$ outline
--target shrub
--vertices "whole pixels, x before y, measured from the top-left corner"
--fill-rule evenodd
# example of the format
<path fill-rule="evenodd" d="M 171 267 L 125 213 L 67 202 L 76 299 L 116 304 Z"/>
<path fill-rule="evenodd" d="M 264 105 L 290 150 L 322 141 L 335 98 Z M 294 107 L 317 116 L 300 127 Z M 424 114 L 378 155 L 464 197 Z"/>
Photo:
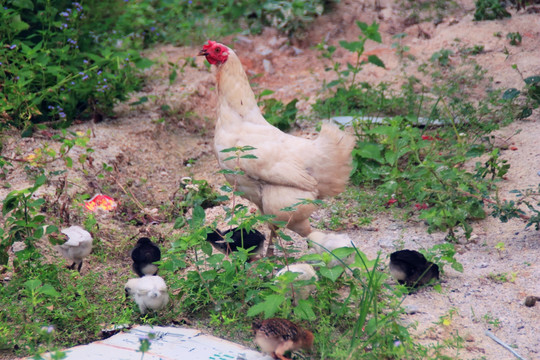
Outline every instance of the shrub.
<path fill-rule="evenodd" d="M 38 0 L 34 2 L 26 1 L 14 1 L 0 9 L 0 81 L 2 85 L 2 95 L 0 99 L 0 127 L 11 126 L 31 130 L 34 124 L 45 123 L 60 126 L 67 126 L 76 118 L 80 116 L 99 118 L 105 114 L 109 114 L 115 102 L 126 99 L 129 92 L 135 90 L 140 83 L 138 69 L 150 65 L 149 61 L 144 59 L 135 51 L 124 51 L 103 43 L 100 37 L 94 33 L 86 15 L 92 11 L 75 2 Z"/>

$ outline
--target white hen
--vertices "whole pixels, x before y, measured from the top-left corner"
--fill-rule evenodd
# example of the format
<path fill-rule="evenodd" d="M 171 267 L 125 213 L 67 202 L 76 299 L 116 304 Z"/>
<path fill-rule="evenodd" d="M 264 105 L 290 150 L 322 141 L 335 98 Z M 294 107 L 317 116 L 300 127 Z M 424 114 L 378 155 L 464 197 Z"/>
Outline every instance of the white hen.
<path fill-rule="evenodd" d="M 83 259 L 91 253 L 93 240 L 91 235 L 89 232 L 78 226 L 72 226 L 60 231 L 64 234 L 67 235 L 68 239 L 64 244 L 55 246 L 55 249 L 59 251 L 65 258 L 73 262 L 69 268 L 74 269 L 76 265 L 79 273 L 81 270 Z"/>
<path fill-rule="evenodd" d="M 139 307 L 141 313 L 145 314 L 150 310 L 154 310 L 154 311 L 162 309 L 169 302 L 169 297 L 165 281 L 159 276 L 144 276 L 140 278 L 129 279 L 125 285 L 126 295 L 131 295 Z"/>

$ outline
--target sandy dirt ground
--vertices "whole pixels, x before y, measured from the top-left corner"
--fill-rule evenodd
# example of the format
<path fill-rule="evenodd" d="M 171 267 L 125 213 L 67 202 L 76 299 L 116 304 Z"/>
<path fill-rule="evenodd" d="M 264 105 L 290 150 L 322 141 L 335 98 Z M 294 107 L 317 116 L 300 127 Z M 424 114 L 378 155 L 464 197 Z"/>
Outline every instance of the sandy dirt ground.
<path fill-rule="evenodd" d="M 337 45 L 339 40 L 355 40 L 359 33 L 354 21 L 379 22 L 383 44 L 367 43 L 366 54 L 376 54 L 386 63 L 386 70 L 368 64 L 359 75 L 361 81 L 376 83 L 383 81 L 399 82 L 403 75 L 417 74 L 417 65 L 428 60 L 435 51 L 483 45 L 485 50 L 475 58 L 499 88 L 522 87 L 522 78 L 511 66 L 516 64 L 524 77 L 540 74 L 540 15 L 512 10 L 512 17 L 504 20 L 473 22 L 474 1 L 464 1 L 437 25 L 432 22 L 409 25 L 407 14 L 400 4 L 382 1 L 382 9 L 375 10 L 372 2 L 341 1 L 334 12 L 320 18 L 302 41 L 291 45 L 286 38 L 269 29 L 259 36 L 231 36 L 225 39 L 215 39 L 233 46 L 242 60 L 248 75 L 263 74 L 255 80 L 259 89 L 272 89 L 275 97 L 284 101 L 299 98 L 298 107 L 303 114 L 309 114 L 310 106 L 321 93 L 322 81 L 334 79 L 332 73 L 323 70 L 328 63 L 313 46 L 322 41 Z M 72 130 L 93 132 L 89 145 L 94 149 L 94 168 L 89 168 L 89 176 L 77 171 L 70 172 L 71 193 L 96 193 L 107 189 L 92 179 L 104 162 L 115 167 L 114 176 L 119 183 L 126 185 L 139 201 L 147 206 L 143 211 L 152 214 L 171 198 L 184 175 L 206 180 L 218 189 L 224 182 L 213 153 L 212 140 L 216 101 L 214 74 L 203 66 L 203 59 L 195 58 L 196 66 L 185 66 L 173 85 L 168 82 L 169 62 L 181 65 L 198 53 L 199 48 L 160 46 L 147 53 L 158 63 L 148 74 L 149 81 L 141 92 L 133 95 L 133 100 L 146 95 L 151 100 L 137 107 L 121 104 L 116 107 L 116 116 L 99 123 L 82 123 L 73 125 Z M 507 223 L 489 217 L 475 223 L 472 240 L 459 242 L 457 260 L 465 266 L 462 274 L 447 267 L 442 280 L 442 292 L 422 291 L 407 297 L 404 304 L 417 311 L 402 320 L 417 323 L 416 335 L 423 342 L 441 342 L 458 334 L 465 340 L 464 347 L 455 357 L 462 359 L 514 359 L 513 355 L 483 333 L 489 329 L 526 359 L 540 359 L 540 305 L 524 307 L 526 295 L 540 296 L 540 233 L 532 228 L 525 229 L 523 221 L 514 220 Z M 511 166 L 507 178 L 498 185 L 502 198 L 513 198 L 509 190 L 536 187 L 540 181 L 540 116 L 536 110 L 531 118 L 515 122 L 493 134 L 508 145 L 501 155 Z M 377 218 L 366 228 L 345 230 L 369 257 L 375 257 L 379 251 L 385 256 L 402 246 L 412 249 L 429 248 L 444 241 L 444 233 L 428 234 L 424 223 L 399 221 L 386 214 Z M 32 138 L 21 139 L 15 136 L 4 139 L 3 155 L 12 158 L 23 158 L 47 140 L 38 134 Z M 416 58 L 405 69 L 392 46 L 392 35 L 406 33 L 403 43 Z M 11 189 L 0 189 L 0 199 L 11 190 L 27 187 L 30 183 L 24 171 L 17 169 L 7 174 Z M 126 225 L 123 229 L 124 237 L 164 231 L 147 223 L 141 227 Z M 112 243 L 118 232 L 114 230 L 126 217 L 103 221 L 102 236 Z M 521 46 L 510 46 L 505 36 L 509 32 L 519 32 L 523 38 Z M 513 280 L 499 283 L 489 279 L 488 274 L 510 273 Z M 344 63 L 354 60 L 348 52 L 337 49 L 334 60 Z M 300 123 L 293 132 L 301 137 L 312 132 L 312 125 Z M 454 314 L 448 326 L 434 328 L 433 324 L 449 313 Z M 166 117 L 161 109 L 163 105 L 168 105 L 173 116 Z M 502 241 L 507 249 L 498 252 L 494 245 Z M 459 64 L 460 56 L 450 56 L 452 64 Z M 54 183 L 43 192 L 54 190 Z M 325 217 L 324 210 L 314 216 Z M 504 36 L 493 36 L 500 31 Z"/>

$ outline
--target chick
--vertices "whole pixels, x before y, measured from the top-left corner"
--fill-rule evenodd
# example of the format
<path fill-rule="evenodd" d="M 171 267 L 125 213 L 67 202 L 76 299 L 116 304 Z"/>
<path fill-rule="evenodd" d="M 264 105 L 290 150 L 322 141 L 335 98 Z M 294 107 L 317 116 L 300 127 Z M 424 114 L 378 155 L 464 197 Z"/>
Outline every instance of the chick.
<path fill-rule="evenodd" d="M 260 346 L 261 350 L 276 359 L 287 360 L 291 360 L 284 356 L 285 352 L 301 349 L 307 349 L 312 348 L 314 336 L 310 331 L 303 329 L 289 320 L 278 318 L 272 318 L 261 321 L 255 320 L 252 325 L 255 336 L 255 343 Z"/>
<path fill-rule="evenodd" d="M 295 282 L 298 281 L 308 281 L 314 278 L 317 282 L 318 277 L 312 265 L 306 264 L 293 264 L 283 268 L 277 272 L 276 277 L 279 277 L 287 272 L 298 273 L 299 275 L 295 278 Z M 299 286 L 295 283 L 293 283 L 293 286 L 297 295 L 301 299 L 307 299 L 312 291 L 316 290 L 316 286 L 312 284 L 312 285 Z"/>
<path fill-rule="evenodd" d="M 254 247 L 251 251 L 253 255 L 249 258 L 252 260 L 257 256 L 262 249 L 262 246 L 265 240 L 265 236 L 260 232 L 254 229 L 250 230 L 249 232 L 243 229 L 237 227 L 223 232 L 218 229 L 212 232 L 207 234 L 207 241 L 210 242 L 215 249 L 227 255 L 232 251 L 236 251 L 240 248 L 248 249 Z M 228 242 L 226 238 L 229 233 L 233 232 L 229 239 L 233 242 Z"/>
<path fill-rule="evenodd" d="M 324 233 L 317 231 L 313 231 L 308 235 L 308 239 L 315 243 L 312 245 L 312 249 L 317 253 L 322 254 L 328 251 L 332 252 L 337 249 L 345 247 L 352 248 L 354 247 L 352 241 L 347 234 L 338 234 Z M 355 259 L 355 253 L 352 254 L 341 260 L 346 264 L 349 265 L 353 263 Z M 338 265 L 342 265 L 342 262 L 332 256 L 332 259 L 328 265 L 329 267 L 333 267 Z"/>
<path fill-rule="evenodd" d="M 144 276 L 140 278 L 129 279 L 125 285 L 126 296 L 132 296 L 139 307 L 141 314 L 145 314 L 150 310 L 158 311 L 167 305 L 169 298 L 165 281 L 159 276 Z"/>
<path fill-rule="evenodd" d="M 158 271 L 158 266 L 152 263 L 161 260 L 161 252 L 158 246 L 153 243 L 149 238 L 143 237 L 138 240 L 137 243 L 131 252 L 131 257 L 134 262 L 132 266 L 135 273 L 140 277 L 147 275 L 156 275 Z"/>
<path fill-rule="evenodd" d="M 82 267 L 83 259 L 91 253 L 92 247 L 92 237 L 89 232 L 78 226 L 71 226 L 60 231 L 68 237 L 67 241 L 61 245 L 56 245 L 54 248 L 60 252 L 65 258 L 73 262 L 68 268 L 75 269 L 76 264 L 78 272 L 80 272 Z"/>
<path fill-rule="evenodd" d="M 390 271 L 392 275 L 400 284 L 404 284 L 411 288 L 415 288 L 426 285 L 434 279 L 439 279 L 439 269 L 437 265 L 431 262 L 428 262 L 424 256 L 417 251 L 411 250 L 403 250 L 392 253 L 390 256 Z"/>

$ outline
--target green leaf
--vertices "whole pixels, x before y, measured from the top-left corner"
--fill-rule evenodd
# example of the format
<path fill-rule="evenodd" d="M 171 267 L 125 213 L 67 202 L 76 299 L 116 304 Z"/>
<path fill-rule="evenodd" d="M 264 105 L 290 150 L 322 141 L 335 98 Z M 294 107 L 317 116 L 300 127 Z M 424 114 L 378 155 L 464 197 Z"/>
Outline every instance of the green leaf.
<path fill-rule="evenodd" d="M 528 85 L 539 83 L 540 85 L 540 76 L 531 76 L 524 79 L 524 82 Z"/>
<path fill-rule="evenodd" d="M 60 295 L 55 289 L 52 285 L 48 284 L 44 284 L 38 291 L 38 293 L 54 297 L 58 297 Z"/>
<path fill-rule="evenodd" d="M 186 219 L 182 216 L 180 216 L 176 218 L 173 228 L 175 229 L 179 229 L 183 227 L 186 223 Z"/>
<path fill-rule="evenodd" d="M 380 67 L 385 68 L 385 66 L 383 62 L 378 56 L 374 55 L 369 55 L 368 58 L 368 62 L 375 65 Z"/>
<path fill-rule="evenodd" d="M 45 175 L 41 175 L 39 176 L 38 176 L 35 182 L 34 189 L 36 189 L 41 186 L 47 181 L 47 177 Z"/>
<path fill-rule="evenodd" d="M 262 90 L 259 94 L 260 99 L 261 98 L 265 96 L 271 95 L 275 93 L 274 91 L 267 89 Z"/>
<path fill-rule="evenodd" d="M 352 52 L 356 52 L 361 53 L 364 51 L 364 42 L 362 41 L 357 41 L 349 42 L 341 40 L 339 43 L 342 47 Z"/>
<path fill-rule="evenodd" d="M 13 6 L 18 8 L 21 9 L 25 9 L 33 11 L 34 9 L 34 5 L 32 1 L 30 0 L 14 0 L 12 3 Z"/>
<path fill-rule="evenodd" d="M 194 206 L 192 214 L 192 218 L 189 220 L 190 226 L 193 229 L 202 227 L 204 223 L 205 219 L 205 213 L 204 209 L 200 206 Z"/>
<path fill-rule="evenodd" d="M 298 305 L 294 308 L 294 312 L 300 319 L 309 321 L 313 321 L 317 318 L 312 308 L 312 304 L 311 302 L 307 300 L 299 299 L 298 301 Z"/>
<path fill-rule="evenodd" d="M 139 100 L 136 101 L 129 104 L 129 105 L 133 106 L 135 105 L 139 105 L 145 103 L 149 100 L 147 96 L 142 96 L 144 97 L 140 97 Z"/>
<path fill-rule="evenodd" d="M 147 58 L 140 58 L 134 61 L 135 65 L 138 69 L 143 69 L 151 67 L 154 63 L 155 62 Z"/>
<path fill-rule="evenodd" d="M 273 294 L 266 297 L 265 301 L 255 305 L 249 309 L 247 315 L 249 316 L 253 316 L 258 314 L 264 311 L 265 318 L 269 318 L 273 316 L 277 311 L 285 299 L 286 298 L 282 295 L 277 294 Z"/>
<path fill-rule="evenodd" d="M 250 159 L 257 159 L 257 157 L 256 156 L 251 154 L 246 154 L 248 155 L 243 155 L 239 158 Z"/>
<path fill-rule="evenodd" d="M 329 279 L 334 283 L 343 272 L 345 270 L 340 266 L 336 266 L 332 268 L 324 267 L 323 266 L 320 270 L 320 274 L 325 277 Z"/>
<path fill-rule="evenodd" d="M 507 100 L 512 100 L 516 98 L 520 93 L 520 91 L 514 88 L 510 88 L 505 91 L 502 96 L 502 99 Z"/>
<path fill-rule="evenodd" d="M 201 243 L 201 249 L 207 256 L 211 256 L 212 254 L 212 247 L 210 243 L 205 241 Z"/>
<path fill-rule="evenodd" d="M 24 283 L 25 287 L 31 291 L 33 291 L 40 287 L 42 283 L 40 280 L 36 279 L 33 279 L 29 280 Z"/>

